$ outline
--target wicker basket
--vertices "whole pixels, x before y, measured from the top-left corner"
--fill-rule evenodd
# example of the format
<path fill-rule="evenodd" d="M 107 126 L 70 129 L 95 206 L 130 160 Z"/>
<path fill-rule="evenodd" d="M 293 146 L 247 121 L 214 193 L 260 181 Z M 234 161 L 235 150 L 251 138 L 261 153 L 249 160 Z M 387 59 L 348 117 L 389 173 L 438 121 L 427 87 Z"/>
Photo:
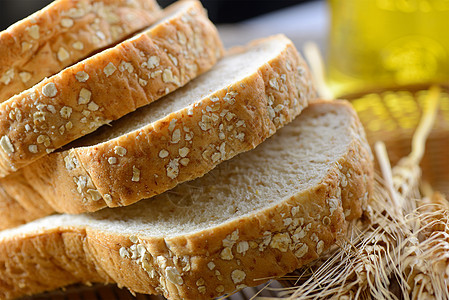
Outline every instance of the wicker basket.
<path fill-rule="evenodd" d="M 357 111 L 366 131 L 367 137 L 371 145 L 378 141 L 383 141 L 386 145 L 392 166 L 396 164 L 399 159 L 409 154 L 411 149 L 411 139 L 425 108 L 428 91 L 420 87 L 411 87 L 406 90 L 393 90 L 363 95 L 355 95 L 348 97 Z M 439 109 L 435 125 L 427 141 L 426 152 L 421 164 L 424 181 L 430 183 L 433 188 L 449 196 L 449 87 L 442 87 Z"/>

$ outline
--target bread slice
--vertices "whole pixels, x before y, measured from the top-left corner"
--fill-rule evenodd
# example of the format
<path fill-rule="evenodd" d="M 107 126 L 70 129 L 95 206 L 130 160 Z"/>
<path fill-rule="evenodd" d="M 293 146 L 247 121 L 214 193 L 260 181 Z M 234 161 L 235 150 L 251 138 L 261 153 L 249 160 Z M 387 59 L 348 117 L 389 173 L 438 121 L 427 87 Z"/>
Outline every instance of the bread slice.
<path fill-rule="evenodd" d="M 116 43 L 133 33 L 152 24 L 160 13 L 160 9 L 155 0 L 137 0 L 133 1 L 111 0 L 77 0 L 56 0 L 45 8 L 18 22 L 0 33 L 0 102 L 4 101 L 26 89 L 31 87 L 46 77 L 50 76 L 88 56 L 98 50 Z"/>
<path fill-rule="evenodd" d="M 373 168 L 370 151 L 361 125 L 353 109 L 345 102 L 336 101 L 311 104 L 298 118 L 256 149 L 223 163 L 203 177 L 181 185 L 161 195 L 125 208 L 110 209 L 83 215 L 55 215 L 0 233 L 0 298 L 11 298 L 53 289 L 77 282 L 113 282 L 139 293 L 162 293 L 169 299 L 208 299 L 248 286 L 256 286 L 271 278 L 281 276 L 317 258 L 345 232 L 347 221 L 360 217 L 362 210 L 372 190 Z"/>
<path fill-rule="evenodd" d="M 232 53 L 220 61 L 213 69 L 172 94 L 123 118 L 107 127 L 68 146 L 68 150 L 53 153 L 24 168 L 20 173 L 26 180 L 4 179 L 0 182 L 1 186 L 29 212 L 11 216 L 21 222 L 29 215 L 27 221 L 49 214 L 49 205 L 56 212 L 78 213 L 97 210 L 106 207 L 125 206 L 161 193 L 183 182 L 202 176 L 221 162 L 229 159 L 237 154 L 254 148 L 281 127 L 295 117 L 316 97 L 307 67 L 289 39 L 281 35 L 253 42 L 249 47 L 234 49 Z M 3 226 L 12 227 L 11 221 L 1 220 Z M 23 193 L 27 189 L 34 189 L 36 193 Z M 48 202 L 40 207 L 41 201 Z M 38 199 L 35 194 L 42 195 Z"/>
<path fill-rule="evenodd" d="M 222 54 L 223 48 L 215 27 L 209 20 L 199 1 L 182 1 L 167 8 L 156 24 L 143 32 L 111 48 L 97 54 L 69 68 L 0 104 L 0 176 L 4 176 L 50 153 L 64 145 L 95 130 L 99 127 L 157 99 L 178 88 L 212 67 Z"/>

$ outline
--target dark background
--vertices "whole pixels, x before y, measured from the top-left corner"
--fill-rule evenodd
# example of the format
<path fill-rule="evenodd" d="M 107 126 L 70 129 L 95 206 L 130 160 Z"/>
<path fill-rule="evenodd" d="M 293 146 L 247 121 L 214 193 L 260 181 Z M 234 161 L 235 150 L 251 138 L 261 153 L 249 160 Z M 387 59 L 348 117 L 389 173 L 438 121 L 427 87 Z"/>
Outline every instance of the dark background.
<path fill-rule="evenodd" d="M 201 1 L 208 11 L 210 19 L 216 24 L 225 23 L 232 23 L 237 22 L 273 11 L 279 9 L 304 2 L 308 2 L 312 0 L 203 0 Z M 8 26 L 42 8 L 51 2 L 51 0 L 0 0 L 0 31 L 8 27 Z M 163 7 L 175 2 L 175 0 L 156 0 Z"/>

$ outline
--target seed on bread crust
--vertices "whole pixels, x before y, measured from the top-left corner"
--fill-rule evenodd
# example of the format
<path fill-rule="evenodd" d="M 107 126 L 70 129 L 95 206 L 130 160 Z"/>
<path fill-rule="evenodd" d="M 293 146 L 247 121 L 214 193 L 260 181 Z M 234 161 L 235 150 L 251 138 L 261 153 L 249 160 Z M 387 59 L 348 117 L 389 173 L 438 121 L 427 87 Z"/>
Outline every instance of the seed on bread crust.
<path fill-rule="evenodd" d="M 81 71 L 77 73 L 76 74 L 75 76 L 76 78 L 79 82 L 85 82 L 89 79 L 89 75 L 84 71 Z"/>
<path fill-rule="evenodd" d="M 96 103 L 92 101 L 93 102 L 88 103 L 88 106 L 87 106 L 90 111 L 97 111 L 99 108 L 98 104 L 96 104 Z"/>
<path fill-rule="evenodd" d="M 74 43 L 73 42 L 72 47 L 77 50 L 83 50 L 84 48 L 84 44 L 80 41 L 78 41 Z"/>
<path fill-rule="evenodd" d="M 111 62 L 109 62 L 106 66 L 103 71 L 104 71 L 105 75 L 108 77 L 112 75 L 117 69 L 115 65 Z"/>
<path fill-rule="evenodd" d="M 140 171 L 137 167 L 133 166 L 133 175 L 131 180 L 134 182 L 136 182 L 140 181 Z"/>
<path fill-rule="evenodd" d="M 20 77 L 22 82 L 25 83 L 29 81 L 32 77 L 31 73 L 27 72 L 20 72 L 19 74 L 19 78 Z"/>
<path fill-rule="evenodd" d="M 39 25 L 33 25 L 29 27 L 28 26 L 27 31 L 30 37 L 36 40 L 38 40 L 40 36 L 39 27 Z"/>
<path fill-rule="evenodd" d="M 159 152 L 159 156 L 160 158 L 164 158 L 168 157 L 169 153 L 167 150 L 164 149 Z"/>
<path fill-rule="evenodd" d="M 85 88 L 82 88 L 80 91 L 78 100 L 78 104 L 82 105 L 85 104 L 89 103 L 92 94 L 91 91 Z"/>
<path fill-rule="evenodd" d="M 114 149 L 114 153 L 118 155 L 123 157 L 124 156 L 128 153 L 127 152 L 126 148 L 125 148 L 121 146 L 116 146 Z"/>
<path fill-rule="evenodd" d="M 70 55 L 68 51 L 65 48 L 61 47 L 60 47 L 58 51 L 57 56 L 59 60 L 60 62 L 61 60 L 61 62 L 66 60 L 69 59 Z"/>
<path fill-rule="evenodd" d="M 246 273 L 241 270 L 237 270 L 239 269 L 232 271 L 231 276 L 232 279 L 234 283 L 239 283 L 243 281 L 246 277 Z"/>
<path fill-rule="evenodd" d="M 63 106 L 65 107 L 61 108 L 60 113 L 61 117 L 63 117 L 65 119 L 69 119 L 72 113 L 72 108 L 67 106 Z"/>
<path fill-rule="evenodd" d="M 179 151 L 179 155 L 183 158 L 187 156 L 190 150 L 188 149 L 190 148 L 184 147 L 182 148 L 180 148 Z"/>
<path fill-rule="evenodd" d="M 166 168 L 167 172 L 167 176 L 172 179 L 174 179 L 178 176 L 179 172 L 179 158 L 178 158 L 170 160 L 170 161 Z"/>
<path fill-rule="evenodd" d="M 3 151 L 8 154 L 12 153 L 16 150 L 15 149 L 10 140 L 8 136 L 2 136 L 0 140 L 0 145 Z"/>
<path fill-rule="evenodd" d="M 165 269 L 166 278 L 167 277 L 169 281 L 176 285 L 181 285 L 184 283 L 182 278 L 179 272 L 175 267 L 170 267 L 170 266 Z"/>
<path fill-rule="evenodd" d="M 56 95 L 58 91 L 54 83 L 52 82 L 50 82 L 43 86 L 42 90 L 42 94 L 47 97 L 51 97 L 49 98 L 56 96 Z"/>
<path fill-rule="evenodd" d="M 68 18 L 65 18 L 61 19 L 61 26 L 67 28 L 73 27 L 74 23 L 73 19 Z"/>

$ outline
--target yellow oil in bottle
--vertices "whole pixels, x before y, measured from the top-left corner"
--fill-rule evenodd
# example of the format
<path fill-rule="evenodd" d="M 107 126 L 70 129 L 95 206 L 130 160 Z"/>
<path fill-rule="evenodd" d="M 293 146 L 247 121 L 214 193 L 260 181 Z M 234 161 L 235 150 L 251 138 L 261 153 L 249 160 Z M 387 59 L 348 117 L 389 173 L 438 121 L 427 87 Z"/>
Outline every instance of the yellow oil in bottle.
<path fill-rule="evenodd" d="M 331 16 L 331 22 L 327 58 L 327 85 L 335 97 L 374 90 L 385 89 L 401 86 L 436 83 L 449 85 L 449 0 L 329 0 Z"/>

